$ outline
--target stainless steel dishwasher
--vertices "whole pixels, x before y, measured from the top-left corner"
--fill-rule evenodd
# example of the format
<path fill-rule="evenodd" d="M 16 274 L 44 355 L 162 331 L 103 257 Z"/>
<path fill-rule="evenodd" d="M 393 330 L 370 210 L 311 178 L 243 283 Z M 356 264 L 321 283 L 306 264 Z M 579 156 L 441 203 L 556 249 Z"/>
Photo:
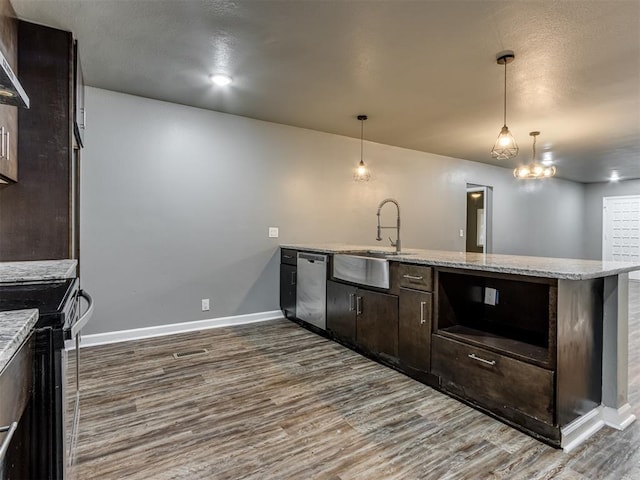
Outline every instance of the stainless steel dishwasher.
<path fill-rule="evenodd" d="M 297 318 L 324 330 L 326 330 L 326 290 L 327 268 L 327 256 L 309 253 L 299 252 L 297 260 L 296 314 Z"/>

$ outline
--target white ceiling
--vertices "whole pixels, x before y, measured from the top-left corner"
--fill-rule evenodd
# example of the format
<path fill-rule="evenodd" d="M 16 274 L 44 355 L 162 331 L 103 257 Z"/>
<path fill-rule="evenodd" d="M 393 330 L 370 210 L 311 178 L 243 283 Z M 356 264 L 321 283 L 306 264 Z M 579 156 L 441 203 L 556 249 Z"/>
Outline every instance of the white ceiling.
<path fill-rule="evenodd" d="M 582 182 L 605 181 L 615 168 L 623 179 L 640 177 L 640 0 L 571 1 L 351 0 L 128 0 L 11 0 L 19 18 L 72 31 L 78 39 L 86 82 L 90 86 L 353 137 L 360 136 L 359 112 L 370 115 L 364 129 L 367 140 L 512 168 L 531 159 L 531 130 L 541 130 L 537 148 L 552 151 L 560 177 Z M 511 161 L 493 161 L 489 153 L 502 125 L 503 68 L 495 63 L 496 53 L 506 49 L 515 50 L 516 60 L 508 66 L 508 124 L 520 147 L 520 155 Z M 210 84 L 208 74 L 223 71 L 234 77 L 234 84 L 223 89 Z"/>

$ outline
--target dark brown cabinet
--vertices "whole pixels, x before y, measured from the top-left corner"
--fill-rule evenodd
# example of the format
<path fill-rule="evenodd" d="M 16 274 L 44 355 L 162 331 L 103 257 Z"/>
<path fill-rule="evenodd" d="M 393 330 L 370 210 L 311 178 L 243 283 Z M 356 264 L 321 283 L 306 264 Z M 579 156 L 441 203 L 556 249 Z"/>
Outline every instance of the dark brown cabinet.
<path fill-rule="evenodd" d="M 430 371 L 431 342 L 432 312 L 433 299 L 432 293 L 419 291 L 401 287 L 399 299 L 399 313 L 398 346 L 399 359 L 402 365 L 425 372 Z"/>
<path fill-rule="evenodd" d="M 351 345 L 356 345 L 356 297 L 358 289 L 356 287 L 329 280 L 327 283 L 327 329 L 337 339 Z"/>
<path fill-rule="evenodd" d="M 329 280 L 327 284 L 327 329 L 339 340 L 361 348 L 372 354 L 392 360 L 398 357 L 398 300 L 397 296 L 356 287 Z"/>
<path fill-rule="evenodd" d="M 296 294 L 297 272 L 297 251 L 289 249 L 281 249 L 280 280 L 280 307 L 286 318 L 295 318 L 296 314 Z"/>
<path fill-rule="evenodd" d="M 20 81 L 30 97 L 30 109 L 21 109 L 18 118 L 20 137 L 17 142 L 20 161 L 19 182 L 0 188 L 0 230 L 2 234 L 0 241 L 0 261 L 78 258 L 78 252 L 78 195 L 77 168 L 78 156 L 74 155 L 73 140 L 73 36 L 68 32 L 18 20 L 18 68 Z"/>
<path fill-rule="evenodd" d="M 434 335 L 433 364 L 433 372 L 442 377 L 442 386 L 451 392 L 470 399 L 508 418 L 519 419 L 513 415 L 518 413 L 549 425 L 554 424 L 554 372 L 540 367 L 461 342 Z"/>
<path fill-rule="evenodd" d="M 564 411 L 558 408 L 560 399 L 567 396 L 559 393 L 556 374 L 558 286 L 557 280 L 486 272 L 464 272 L 444 268 L 437 271 L 437 307 L 432 338 L 431 372 L 440 377 L 441 388 L 536 435 L 540 435 L 555 445 L 560 441 L 559 416 Z M 599 399 L 592 401 L 579 385 L 581 373 L 577 369 L 571 381 L 570 396 L 585 405 L 597 405 Z M 575 346 L 577 354 L 585 345 L 578 348 L 579 335 L 569 340 Z"/>
<path fill-rule="evenodd" d="M 397 359 L 398 353 L 398 296 L 362 289 L 358 289 L 356 299 L 356 339 L 359 346 L 374 354 Z"/>
<path fill-rule="evenodd" d="M 280 307 L 284 314 L 288 318 L 294 318 L 296 314 L 296 281 L 297 267 L 289 264 L 281 264 L 280 269 Z"/>
<path fill-rule="evenodd" d="M 5 184 L 17 181 L 18 177 L 18 107 L 0 104 L 0 184 Z M 0 49 L 7 60 L 12 70 L 17 74 L 17 21 L 9 0 L 0 0 Z"/>

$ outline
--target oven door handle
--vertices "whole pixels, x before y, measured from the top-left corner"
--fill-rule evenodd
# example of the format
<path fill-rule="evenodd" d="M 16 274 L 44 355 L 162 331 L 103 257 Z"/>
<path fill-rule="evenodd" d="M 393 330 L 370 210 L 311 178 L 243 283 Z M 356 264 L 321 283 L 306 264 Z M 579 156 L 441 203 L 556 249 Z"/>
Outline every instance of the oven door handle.
<path fill-rule="evenodd" d="M 87 309 L 81 317 L 71 327 L 71 338 L 76 337 L 92 316 L 94 308 L 94 302 L 92 297 L 84 290 L 79 290 L 78 295 L 84 298 L 88 303 Z"/>
<path fill-rule="evenodd" d="M 10 426 L 0 427 L 0 433 L 7 432 L 0 448 L 0 464 L 2 464 L 12 438 L 18 426 L 18 422 L 13 422 Z"/>

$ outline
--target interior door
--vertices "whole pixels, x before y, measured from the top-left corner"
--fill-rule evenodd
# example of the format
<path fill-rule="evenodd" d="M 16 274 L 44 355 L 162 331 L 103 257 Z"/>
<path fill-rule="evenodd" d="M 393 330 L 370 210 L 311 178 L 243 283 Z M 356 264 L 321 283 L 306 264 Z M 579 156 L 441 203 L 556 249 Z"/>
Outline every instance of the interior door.
<path fill-rule="evenodd" d="M 603 260 L 607 260 L 640 263 L 640 195 L 636 196 L 603 197 L 603 251 L 602 256 Z M 630 272 L 629 279 L 640 280 L 640 271 Z"/>
<path fill-rule="evenodd" d="M 471 184 L 467 184 L 466 195 L 466 232 L 465 249 L 467 252 L 484 253 L 492 253 L 492 188 L 487 186 L 483 186 Z"/>

